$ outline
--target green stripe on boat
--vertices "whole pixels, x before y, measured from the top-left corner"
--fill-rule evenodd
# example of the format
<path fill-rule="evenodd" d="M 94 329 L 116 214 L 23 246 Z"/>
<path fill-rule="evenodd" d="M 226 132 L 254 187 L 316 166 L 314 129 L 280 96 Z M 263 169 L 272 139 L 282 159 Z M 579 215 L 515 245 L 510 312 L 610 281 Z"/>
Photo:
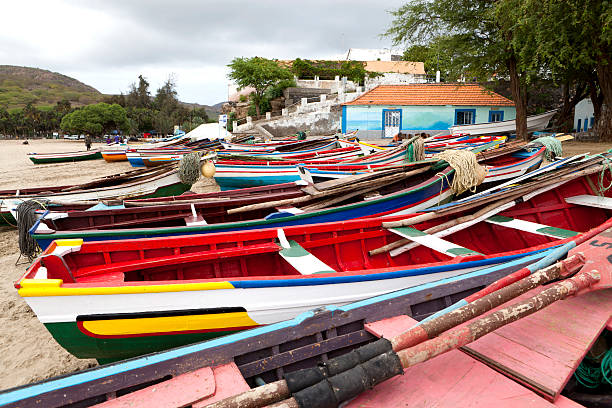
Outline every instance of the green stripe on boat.
<path fill-rule="evenodd" d="M 426 247 L 447 255 L 453 257 L 464 255 L 481 255 L 479 252 L 465 248 L 453 243 L 411 227 L 400 227 L 389 229 L 392 232 Z"/>
<path fill-rule="evenodd" d="M 485 220 L 488 223 L 500 225 L 511 228 L 540 235 L 550 236 L 550 237 L 563 239 L 566 238 L 570 238 L 578 235 L 578 232 L 563 229 L 549 226 L 542 224 L 499 215 L 495 215 Z"/>

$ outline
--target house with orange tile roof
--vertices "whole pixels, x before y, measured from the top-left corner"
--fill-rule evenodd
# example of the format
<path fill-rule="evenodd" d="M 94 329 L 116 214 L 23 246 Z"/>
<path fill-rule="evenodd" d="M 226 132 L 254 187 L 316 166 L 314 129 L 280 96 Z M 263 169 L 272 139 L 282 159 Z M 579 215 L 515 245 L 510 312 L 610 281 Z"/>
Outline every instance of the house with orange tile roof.
<path fill-rule="evenodd" d="M 431 134 L 449 131 L 450 126 L 456 125 L 492 122 L 515 119 L 516 113 L 514 102 L 477 84 L 467 83 L 429 83 L 425 84 L 380 85 L 352 101 L 342 105 L 342 133 L 358 131 L 357 135 L 364 139 L 392 138 L 400 132 L 410 134 L 425 132 Z"/>

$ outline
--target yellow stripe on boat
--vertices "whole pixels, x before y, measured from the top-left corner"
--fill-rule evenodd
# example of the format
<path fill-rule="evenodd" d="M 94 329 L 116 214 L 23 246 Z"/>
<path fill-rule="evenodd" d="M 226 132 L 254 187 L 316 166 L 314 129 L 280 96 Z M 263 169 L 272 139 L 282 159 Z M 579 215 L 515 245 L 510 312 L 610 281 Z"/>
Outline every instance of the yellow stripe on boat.
<path fill-rule="evenodd" d="M 18 291 L 19 295 L 23 297 L 52 296 L 74 296 L 97 295 L 134 294 L 191 291 L 214 290 L 225 289 L 234 289 L 234 287 L 229 281 L 215 282 L 189 283 L 156 285 L 136 285 L 122 286 L 100 287 L 62 287 L 63 280 L 59 279 L 23 279 L 20 283 L 21 288 Z"/>
<path fill-rule="evenodd" d="M 83 239 L 77 239 L 61 239 L 55 240 L 57 246 L 73 246 L 78 247 L 82 246 L 83 242 Z"/>
<path fill-rule="evenodd" d="M 259 324 L 251 319 L 246 312 L 232 312 L 228 313 L 158 317 L 125 319 L 91 320 L 81 322 L 84 329 L 95 335 L 104 336 L 119 336 L 158 333 L 180 332 L 187 331 L 220 330 L 231 328 L 237 328 L 257 326 Z"/>

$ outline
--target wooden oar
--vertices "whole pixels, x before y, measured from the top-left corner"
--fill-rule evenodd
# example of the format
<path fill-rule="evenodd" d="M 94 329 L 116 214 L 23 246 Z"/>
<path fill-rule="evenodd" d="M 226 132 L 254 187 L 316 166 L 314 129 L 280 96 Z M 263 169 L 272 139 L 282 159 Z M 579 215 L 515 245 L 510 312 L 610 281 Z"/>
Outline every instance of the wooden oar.
<path fill-rule="evenodd" d="M 484 296 L 466 307 L 459 309 L 451 316 L 440 317 L 429 322 L 428 327 L 439 336 L 427 341 L 427 334 L 417 338 L 402 334 L 391 339 L 392 350 L 371 358 L 331 377 L 322 379 L 316 383 L 293 393 L 292 397 L 273 405 L 277 401 L 289 397 L 289 388 L 283 379 L 209 405 L 209 407 L 222 408 L 239 407 L 252 408 L 265 406 L 298 408 L 303 407 L 298 401 L 322 401 L 323 405 L 311 404 L 312 408 L 334 406 L 358 395 L 368 386 L 372 386 L 403 372 L 403 370 L 451 350 L 464 346 L 497 329 L 536 312 L 561 299 L 583 292 L 612 288 L 612 263 L 608 260 L 612 255 L 612 229 L 609 222 L 605 224 L 608 229 L 594 236 L 573 250 L 573 256 L 548 268 L 539 271 L 505 288 Z M 492 313 L 462 327 L 457 326 L 542 284 L 561 277 L 567 277 L 582 267 L 582 271 L 572 278 L 565 279 L 534 296 Z M 343 379 L 362 380 L 362 384 L 347 384 Z M 338 383 L 351 389 L 338 389 Z M 381 364 L 388 364 L 393 367 L 381 367 Z"/>

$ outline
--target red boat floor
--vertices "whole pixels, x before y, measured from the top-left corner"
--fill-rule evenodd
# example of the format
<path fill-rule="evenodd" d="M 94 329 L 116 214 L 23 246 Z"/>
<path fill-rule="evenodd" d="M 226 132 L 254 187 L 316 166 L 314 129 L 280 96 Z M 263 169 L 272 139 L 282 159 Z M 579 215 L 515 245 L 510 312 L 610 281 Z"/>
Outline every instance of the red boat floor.
<path fill-rule="evenodd" d="M 612 324 L 612 289 L 574 297 L 557 303 L 528 317 L 501 328 L 464 348 L 469 355 L 457 349 L 406 370 L 403 376 L 399 376 L 368 391 L 349 403 L 348 407 L 451 407 L 456 408 L 476 406 L 517 407 L 561 407 L 568 408 L 581 406 L 559 394 L 588 350 L 604 328 Z M 413 326 L 416 322 L 408 316 L 399 316 L 364 325 L 366 330 L 380 337 L 391 338 Z M 518 298 L 529 297 L 539 290 L 535 290 Z M 471 356 L 477 354 L 479 359 L 488 363 L 490 367 Z M 533 389 L 545 396 L 548 400 L 540 396 L 528 388 Z"/>
<path fill-rule="evenodd" d="M 192 406 L 194 408 L 202 407 L 211 403 L 217 401 L 235 393 L 245 391 L 249 389 L 248 385 L 244 380 L 235 364 L 231 363 L 212 368 L 206 367 L 184 374 L 180 375 L 168 380 L 105 402 L 96 406 L 107 408 L 123 408 L 131 407 L 164 408 Z"/>
<path fill-rule="evenodd" d="M 503 327 L 464 347 L 464 351 L 552 401 L 557 397 L 594 342 L 605 328 L 612 314 L 612 289 L 585 294 L 560 301 L 528 317 Z M 521 296 L 517 300 L 534 295 L 538 288 Z"/>

